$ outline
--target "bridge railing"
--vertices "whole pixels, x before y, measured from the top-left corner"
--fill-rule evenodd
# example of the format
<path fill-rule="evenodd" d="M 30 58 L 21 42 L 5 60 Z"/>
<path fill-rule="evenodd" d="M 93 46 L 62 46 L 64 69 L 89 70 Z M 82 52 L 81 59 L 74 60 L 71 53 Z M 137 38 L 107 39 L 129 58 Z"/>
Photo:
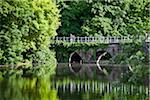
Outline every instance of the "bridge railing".
<path fill-rule="evenodd" d="M 133 37 L 131 36 L 110 36 L 106 37 L 102 36 L 96 37 L 85 37 L 87 36 L 83 37 L 79 37 L 72 36 L 68 37 L 55 37 L 55 41 L 71 42 L 91 42 L 106 43 L 129 43 L 133 41 Z M 150 36 L 148 36 L 148 39 L 147 37 L 146 42 L 150 42 Z M 139 35 L 139 40 L 141 40 L 145 37 L 140 36 Z"/>

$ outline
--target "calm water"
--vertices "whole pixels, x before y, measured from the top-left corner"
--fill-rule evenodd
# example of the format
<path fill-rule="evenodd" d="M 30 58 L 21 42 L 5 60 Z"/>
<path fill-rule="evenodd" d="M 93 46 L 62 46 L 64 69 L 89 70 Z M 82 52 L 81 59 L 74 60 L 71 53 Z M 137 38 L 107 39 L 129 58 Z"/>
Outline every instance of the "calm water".
<path fill-rule="evenodd" d="M 105 80 L 102 81 L 102 78 L 94 79 L 94 76 L 91 81 L 91 76 L 90 78 L 80 77 L 85 75 L 74 75 L 67 70 L 69 69 L 65 69 L 63 70 L 57 69 L 57 73 L 55 77 L 51 77 L 31 78 L 14 78 L 4 79 L 0 78 L 0 100 L 149 100 L 148 92 L 148 88 L 145 86 L 137 86 L 125 84 L 120 84 L 108 82 Z M 101 73 L 98 74 L 101 75 Z M 89 73 L 84 73 L 87 74 Z"/>

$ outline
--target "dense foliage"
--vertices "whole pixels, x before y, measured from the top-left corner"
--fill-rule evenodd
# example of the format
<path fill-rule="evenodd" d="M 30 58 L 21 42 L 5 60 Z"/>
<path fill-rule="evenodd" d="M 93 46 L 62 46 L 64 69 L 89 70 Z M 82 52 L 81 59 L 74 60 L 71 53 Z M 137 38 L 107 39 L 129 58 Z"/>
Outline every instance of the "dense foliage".
<path fill-rule="evenodd" d="M 91 4 L 90 4 L 86 2 L 81 0 L 82 1 L 73 1 L 59 2 L 59 6 L 60 4 L 59 8 L 61 9 L 61 12 L 60 12 L 62 16 L 61 19 L 61 24 L 62 24 L 58 30 L 59 35 L 58 33 L 58 35 L 63 36 L 61 35 L 66 36 L 70 36 L 68 35 L 72 34 L 80 36 L 84 36 L 86 34 L 82 33 L 82 29 L 81 27 L 86 20 L 90 18 L 90 14 Z"/>
<path fill-rule="evenodd" d="M 1 21 L 0 30 L 0 64 L 6 65 L 10 65 L 13 67 L 25 66 L 25 65 L 29 67 L 30 65 L 34 67 L 30 68 L 28 69 L 35 71 L 35 73 L 40 73 L 39 75 L 41 75 L 47 72 L 51 73 L 52 71 L 53 73 L 56 62 L 54 55 L 54 51 L 53 53 L 49 48 L 50 41 L 49 39 L 50 37 L 54 37 L 56 34 L 56 29 L 58 28 L 59 24 L 59 11 L 57 8 L 56 4 L 51 1 L 53 0 L 2 0 L 0 3 L 1 6 L 0 11 L 0 17 Z M 43 67 L 35 67 L 36 65 L 37 66 L 40 65 Z M 41 73 L 39 72 L 37 71 L 42 71 Z M 35 66 L 33 65 L 36 64 Z"/>
<path fill-rule="evenodd" d="M 149 84 L 149 80 L 148 79 L 150 74 L 149 65 L 149 56 L 148 45 L 142 42 L 140 42 L 136 40 L 135 41 L 135 42 L 131 44 L 126 45 L 122 45 L 122 52 L 119 53 L 115 58 L 115 63 L 124 64 L 128 65 L 129 68 L 132 68 L 123 74 L 125 75 L 122 75 L 121 82 L 130 83 L 137 85 L 141 85 L 142 84 L 147 85 Z"/>
<path fill-rule="evenodd" d="M 68 36 L 71 34 L 73 34 L 77 36 L 105 35 L 126 35 L 130 34 L 131 35 L 144 34 L 148 32 L 149 32 L 150 27 L 149 22 L 150 24 L 149 15 L 149 4 L 148 0 L 99 0 L 92 0 L 92 2 L 84 1 L 79 1 L 81 0 L 77 1 L 67 1 L 61 2 L 59 3 L 61 10 L 62 17 L 61 19 L 62 25 L 58 30 L 59 35 L 62 36 Z"/>

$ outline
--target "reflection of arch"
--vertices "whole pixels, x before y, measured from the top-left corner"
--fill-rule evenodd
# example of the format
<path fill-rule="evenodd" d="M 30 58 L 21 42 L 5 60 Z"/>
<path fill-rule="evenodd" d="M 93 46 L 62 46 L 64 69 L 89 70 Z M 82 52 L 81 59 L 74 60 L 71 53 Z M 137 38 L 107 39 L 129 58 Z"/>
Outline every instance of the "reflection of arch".
<path fill-rule="evenodd" d="M 96 62 L 97 66 L 100 71 L 104 72 L 104 74 L 108 75 L 108 73 L 106 69 L 100 66 L 99 62 L 102 60 L 109 60 L 112 56 L 106 51 L 100 51 L 96 52 L 96 59 L 97 61 Z"/>
<path fill-rule="evenodd" d="M 104 57 L 103 55 L 101 59 L 102 60 L 108 60 L 113 57 L 110 55 L 111 54 L 106 51 L 102 50 L 99 51 L 97 51 L 96 54 L 96 60 L 98 60 L 98 57 L 104 53 L 107 52 Z"/>
<path fill-rule="evenodd" d="M 82 62 L 83 62 L 81 57 L 78 53 L 74 52 L 70 54 L 69 61 L 69 67 L 72 73 L 73 72 L 75 74 L 80 71 L 81 71 L 81 66 Z"/>
<path fill-rule="evenodd" d="M 103 70 L 100 65 L 99 63 L 101 59 L 101 58 L 107 54 L 107 52 L 105 52 L 99 56 L 96 62 L 97 66 L 100 71 L 104 71 Z"/>

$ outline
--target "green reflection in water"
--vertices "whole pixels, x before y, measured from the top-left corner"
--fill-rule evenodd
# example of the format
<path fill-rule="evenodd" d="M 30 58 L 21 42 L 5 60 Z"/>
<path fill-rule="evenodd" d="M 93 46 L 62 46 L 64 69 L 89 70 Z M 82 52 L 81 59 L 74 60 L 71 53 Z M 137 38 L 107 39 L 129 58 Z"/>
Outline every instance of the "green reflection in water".
<path fill-rule="evenodd" d="M 29 79 L 21 78 L 17 79 L 11 78 L 9 79 L 0 81 L 0 99 L 3 100 L 58 100 L 57 93 L 57 91 L 49 88 L 51 84 L 49 80 L 44 78 L 37 78 Z"/>
<path fill-rule="evenodd" d="M 107 84 L 96 81 L 90 81 L 90 85 L 91 90 L 87 88 L 87 91 L 85 91 L 85 86 L 88 86 L 88 83 L 89 81 L 85 81 L 77 80 L 79 81 L 69 80 L 61 80 L 63 81 L 58 80 L 52 81 L 48 78 L 25 78 L 21 78 L 15 79 L 17 78 L 10 78 L 8 79 L 1 79 L 0 82 L 0 100 L 148 100 L 149 97 L 147 96 L 143 93 L 128 94 L 122 93 L 119 91 L 105 91 Z M 83 87 L 83 90 L 82 88 L 78 90 L 73 86 L 77 86 L 76 87 L 79 85 L 79 87 Z M 71 88 L 69 87 L 72 86 L 75 88 L 71 91 L 70 90 Z M 63 89 L 64 85 L 65 87 L 65 92 Z M 103 86 L 105 86 L 106 87 L 102 89 Z M 55 87 L 59 86 L 58 87 L 58 88 Z M 100 85 L 103 84 L 105 85 Z M 93 88 L 94 86 L 94 90 Z"/>
<path fill-rule="evenodd" d="M 149 100 L 149 97 L 147 97 L 143 95 L 123 95 L 122 93 L 122 95 L 119 93 L 106 93 L 102 94 L 98 93 L 84 92 L 86 93 L 82 92 L 72 92 L 74 93 L 66 92 L 64 93 L 59 91 L 58 94 L 61 99 L 62 100 Z"/>
<path fill-rule="evenodd" d="M 55 82 L 53 82 L 53 84 L 58 91 L 59 98 L 61 98 L 61 100 L 149 100 L 149 98 L 147 92 L 148 88 L 147 88 L 144 86 L 138 86 L 122 84 L 110 84 L 98 81 L 86 81 L 62 80 L 58 80 Z"/>

